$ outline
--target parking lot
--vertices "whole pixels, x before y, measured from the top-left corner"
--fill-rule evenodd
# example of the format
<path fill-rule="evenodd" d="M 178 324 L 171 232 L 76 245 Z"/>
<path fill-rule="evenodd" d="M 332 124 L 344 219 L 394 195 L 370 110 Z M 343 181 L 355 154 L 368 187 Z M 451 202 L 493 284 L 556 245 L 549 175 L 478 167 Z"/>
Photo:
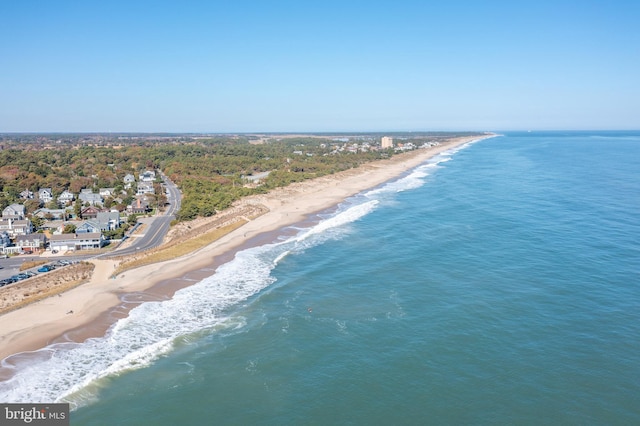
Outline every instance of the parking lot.
<path fill-rule="evenodd" d="M 77 261 L 68 260 L 64 259 L 60 259 L 43 264 L 15 274 L 0 280 L 0 287 L 1 287 L 33 277 L 39 274 L 45 274 L 50 271 L 75 263 Z M 14 270 L 20 267 L 18 263 L 18 266 L 12 266 Z M 5 267 L 0 266 L 1 269 Z"/>

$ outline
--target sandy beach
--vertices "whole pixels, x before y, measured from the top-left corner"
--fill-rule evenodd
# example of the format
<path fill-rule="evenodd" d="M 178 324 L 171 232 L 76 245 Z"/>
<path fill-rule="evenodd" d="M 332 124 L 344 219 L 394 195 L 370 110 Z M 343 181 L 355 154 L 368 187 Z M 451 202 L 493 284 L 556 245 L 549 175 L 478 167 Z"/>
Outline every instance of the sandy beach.
<path fill-rule="evenodd" d="M 0 316 L 0 360 L 18 353 L 37 350 L 55 342 L 71 340 L 80 341 L 89 337 L 102 335 L 119 316 L 112 311 L 122 303 L 123 296 L 147 291 L 162 283 L 177 279 L 192 271 L 218 264 L 223 259 L 228 259 L 258 236 L 301 222 L 314 213 L 331 208 L 350 196 L 388 181 L 421 164 L 430 158 L 444 151 L 471 141 L 494 136 L 487 135 L 451 139 L 435 147 L 425 148 L 394 156 L 390 159 L 367 164 L 358 168 L 281 188 L 264 195 L 247 197 L 240 202 L 258 204 L 268 207 L 268 212 L 252 220 L 206 247 L 188 255 L 170 261 L 149 265 L 124 272 L 115 278 L 111 277 L 117 266 L 117 262 L 112 260 L 94 260 L 96 267 L 90 281 L 62 294 L 48 298 Z M 176 288 L 167 284 L 165 296 L 169 297 Z"/>

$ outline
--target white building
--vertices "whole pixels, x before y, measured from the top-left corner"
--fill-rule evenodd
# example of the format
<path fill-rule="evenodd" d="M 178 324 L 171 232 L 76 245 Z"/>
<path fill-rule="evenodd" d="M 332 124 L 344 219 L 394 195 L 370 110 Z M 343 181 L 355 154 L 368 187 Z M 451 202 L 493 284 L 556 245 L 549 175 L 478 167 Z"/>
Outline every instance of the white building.
<path fill-rule="evenodd" d="M 131 188 L 132 184 L 136 182 L 135 178 L 132 174 L 128 174 L 124 177 L 123 182 L 124 180 L 124 188 L 127 189 Z"/>
<path fill-rule="evenodd" d="M 67 190 L 64 190 L 57 198 L 58 204 L 61 206 L 65 206 L 72 202 L 75 199 L 74 194 Z"/>
<path fill-rule="evenodd" d="M 115 188 L 99 188 L 99 193 L 102 197 L 106 198 L 107 197 L 113 197 L 115 194 Z"/>
<path fill-rule="evenodd" d="M 21 220 L 25 218 L 26 212 L 25 206 L 20 204 L 12 204 L 5 208 L 2 212 L 2 217 L 5 218 L 16 219 Z"/>
<path fill-rule="evenodd" d="M 52 188 L 40 188 L 38 192 L 38 197 L 41 202 L 46 204 L 47 203 L 51 202 L 53 199 L 53 193 Z"/>
<path fill-rule="evenodd" d="M 31 221 L 27 219 L 22 220 L 10 218 L 4 218 L 0 220 L 0 231 L 6 231 L 12 239 L 19 235 L 26 235 L 32 233 L 33 229 Z"/>
<path fill-rule="evenodd" d="M 94 249 L 98 249 L 104 246 L 105 242 L 104 238 L 101 233 L 91 233 L 77 234 L 72 234 L 52 235 L 49 242 L 51 250 L 57 250 L 61 252 Z"/>
<path fill-rule="evenodd" d="M 139 175 L 139 180 L 142 182 L 154 182 L 156 178 L 156 176 L 155 171 L 146 171 Z"/>
<path fill-rule="evenodd" d="M 144 181 L 143 182 L 139 182 L 137 185 L 137 190 L 136 195 L 143 195 L 148 193 L 153 194 L 155 194 L 155 190 L 153 184 L 154 183 Z"/>

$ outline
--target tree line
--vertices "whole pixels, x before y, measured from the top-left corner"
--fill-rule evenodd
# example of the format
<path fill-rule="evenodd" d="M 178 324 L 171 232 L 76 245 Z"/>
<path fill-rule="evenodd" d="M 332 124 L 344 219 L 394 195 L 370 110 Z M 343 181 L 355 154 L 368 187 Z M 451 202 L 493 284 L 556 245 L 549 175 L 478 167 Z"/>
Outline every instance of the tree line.
<path fill-rule="evenodd" d="M 21 202 L 19 194 L 26 189 L 35 192 L 40 188 L 52 188 L 55 196 L 66 189 L 76 194 L 83 188 L 113 187 L 118 191 L 123 190 L 123 177 L 130 173 L 137 177 L 142 171 L 160 169 L 180 188 L 183 194 L 181 209 L 176 216 L 179 221 L 190 220 L 198 216 L 210 216 L 244 196 L 262 192 L 291 183 L 348 169 L 370 161 L 393 155 L 393 151 L 346 152 L 337 149 L 344 144 L 328 139 L 306 137 L 271 140 L 267 143 L 252 144 L 249 138 L 216 137 L 195 140 L 161 141 L 136 144 L 98 146 L 66 145 L 35 150 L 21 144 L 10 145 L 0 151 L 0 209 L 14 202 Z M 261 186 L 248 188 L 243 177 L 267 171 L 271 172 Z"/>

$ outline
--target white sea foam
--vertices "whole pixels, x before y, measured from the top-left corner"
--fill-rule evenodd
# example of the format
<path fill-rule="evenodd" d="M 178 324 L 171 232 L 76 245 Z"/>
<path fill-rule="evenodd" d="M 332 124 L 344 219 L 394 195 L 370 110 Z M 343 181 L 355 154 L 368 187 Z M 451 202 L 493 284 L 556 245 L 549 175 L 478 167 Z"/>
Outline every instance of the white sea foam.
<path fill-rule="evenodd" d="M 424 185 L 425 179 L 439 163 L 450 160 L 450 153 L 433 159 L 400 179 L 347 201 L 333 214 L 312 227 L 300 230 L 295 236 L 273 243 L 238 252 L 233 260 L 219 267 L 214 275 L 176 292 L 172 299 L 147 301 L 132 309 L 127 317 L 117 321 L 103 337 L 89 339 L 83 343 L 54 344 L 38 352 L 43 356 L 34 357 L 28 365 L 14 365 L 15 375 L 0 385 L 0 401 L 23 402 L 49 402 L 68 401 L 75 407 L 89 403 L 94 400 L 103 380 L 126 371 L 145 367 L 164 354 L 172 350 L 176 342 L 188 342 L 188 336 L 207 330 L 222 331 L 239 327 L 236 321 L 229 321 L 228 311 L 275 282 L 270 272 L 284 258 L 293 253 L 298 253 L 329 239 L 341 238 L 348 229 L 346 225 L 354 222 L 376 209 L 381 199 L 398 192 Z"/>
<path fill-rule="evenodd" d="M 290 253 L 302 251 L 327 239 L 339 237 L 343 231 L 338 230 L 374 210 L 378 200 L 370 200 L 364 203 L 352 206 L 284 241 L 253 248 L 238 252 L 233 260 L 219 267 L 215 274 L 193 285 L 178 291 L 171 300 L 145 302 L 130 311 L 129 315 L 115 323 L 104 337 L 90 339 L 83 343 L 68 343 L 52 345 L 40 352 L 44 354 L 51 353 L 25 365 L 16 366 L 15 376 L 0 384 L 0 400 L 16 402 L 37 402 L 68 401 L 74 406 L 83 405 L 92 401 L 102 379 L 130 370 L 145 367 L 164 354 L 172 350 L 177 339 L 203 330 L 230 327 L 225 312 L 273 283 L 275 279 L 269 274 L 279 261 Z"/>
<path fill-rule="evenodd" d="M 405 176 L 393 181 L 387 183 L 381 187 L 365 192 L 364 195 L 369 198 L 377 198 L 386 194 L 391 194 L 419 188 L 425 184 L 426 180 L 425 178 L 438 168 L 440 164 L 451 160 L 451 156 L 463 147 L 459 147 L 441 153 L 428 160 L 425 164 L 421 165 L 414 169 Z M 470 145 L 466 143 L 464 146 Z"/>
<path fill-rule="evenodd" d="M 293 240 L 297 243 L 301 243 L 306 241 L 313 237 L 321 237 L 323 241 L 329 238 L 336 237 L 335 233 L 340 231 L 340 227 L 357 220 L 374 210 L 379 201 L 377 200 L 370 200 L 363 203 L 355 205 L 343 211 L 339 211 L 333 216 L 322 221 L 315 226 L 299 233 Z M 315 240 L 311 243 L 314 245 L 320 242 Z M 280 244 L 287 244 L 290 242 L 287 241 Z"/>

